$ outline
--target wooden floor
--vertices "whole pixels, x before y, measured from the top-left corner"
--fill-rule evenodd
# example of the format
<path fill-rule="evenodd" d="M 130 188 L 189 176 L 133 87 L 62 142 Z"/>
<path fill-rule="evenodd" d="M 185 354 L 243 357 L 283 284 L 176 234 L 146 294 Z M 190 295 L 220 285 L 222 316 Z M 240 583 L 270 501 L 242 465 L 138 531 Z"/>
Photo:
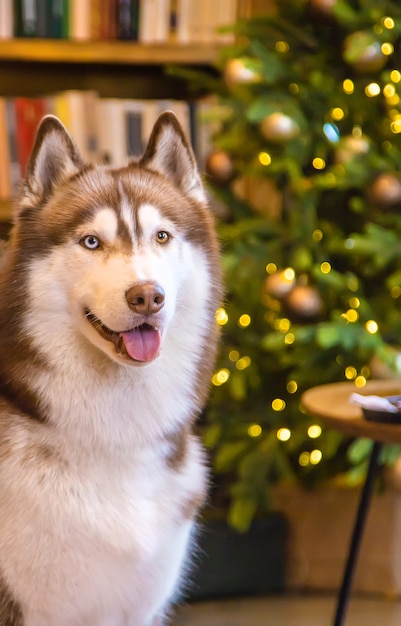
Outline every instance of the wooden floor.
<path fill-rule="evenodd" d="M 172 622 L 173 626 L 331 626 L 333 622 L 333 616 L 335 605 L 335 598 L 322 596 L 284 596 L 277 597 L 230 600 L 211 602 L 202 602 L 185 606 L 180 610 Z M 343 626 L 401 626 L 401 600 L 391 600 L 382 598 L 358 597 L 353 597 L 350 602 Z"/>

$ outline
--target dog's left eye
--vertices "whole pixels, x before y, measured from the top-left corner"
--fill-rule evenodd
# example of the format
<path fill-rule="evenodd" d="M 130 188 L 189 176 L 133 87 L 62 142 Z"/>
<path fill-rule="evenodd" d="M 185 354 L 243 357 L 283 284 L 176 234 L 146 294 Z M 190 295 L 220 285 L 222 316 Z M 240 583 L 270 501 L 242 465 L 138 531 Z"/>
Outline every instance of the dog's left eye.
<path fill-rule="evenodd" d="M 157 242 L 163 244 L 168 242 L 170 238 L 170 234 L 166 231 L 158 231 L 156 237 Z"/>
<path fill-rule="evenodd" d="M 81 240 L 82 245 L 88 249 L 90 250 L 94 250 L 99 248 L 100 246 L 100 242 L 98 238 L 96 236 L 92 235 L 88 235 Z"/>

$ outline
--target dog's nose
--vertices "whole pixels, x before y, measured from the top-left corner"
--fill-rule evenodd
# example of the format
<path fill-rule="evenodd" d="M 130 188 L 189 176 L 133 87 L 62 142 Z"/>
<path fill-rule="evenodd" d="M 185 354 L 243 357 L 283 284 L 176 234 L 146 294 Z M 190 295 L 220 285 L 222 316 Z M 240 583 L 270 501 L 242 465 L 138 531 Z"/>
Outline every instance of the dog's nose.
<path fill-rule="evenodd" d="M 152 282 L 144 282 L 133 285 L 126 293 L 126 300 L 131 310 L 137 313 L 145 315 L 149 315 L 159 312 L 164 305 L 165 297 L 164 291 L 160 285 Z"/>

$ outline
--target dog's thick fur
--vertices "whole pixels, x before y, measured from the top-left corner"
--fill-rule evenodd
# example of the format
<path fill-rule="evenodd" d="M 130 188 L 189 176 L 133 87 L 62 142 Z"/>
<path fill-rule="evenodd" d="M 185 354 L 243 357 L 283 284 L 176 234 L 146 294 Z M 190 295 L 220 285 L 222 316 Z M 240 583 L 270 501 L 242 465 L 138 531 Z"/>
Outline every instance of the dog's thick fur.
<path fill-rule="evenodd" d="M 191 148 L 173 114 L 165 113 L 158 119 L 142 159 L 119 170 L 84 164 L 69 134 L 57 119 L 48 115 L 39 128 L 0 277 L 0 626 L 153 626 L 164 623 L 169 607 L 177 595 L 191 546 L 195 516 L 205 497 L 207 475 L 201 446 L 190 429 L 206 401 L 218 336 L 214 315 L 221 298 L 218 243 Z"/>

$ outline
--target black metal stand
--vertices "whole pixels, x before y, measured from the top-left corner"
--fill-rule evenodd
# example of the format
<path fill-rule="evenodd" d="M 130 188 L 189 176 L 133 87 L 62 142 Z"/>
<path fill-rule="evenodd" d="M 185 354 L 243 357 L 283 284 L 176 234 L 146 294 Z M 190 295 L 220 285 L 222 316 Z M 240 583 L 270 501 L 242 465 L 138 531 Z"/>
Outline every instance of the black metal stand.
<path fill-rule="evenodd" d="M 333 626 L 341 626 L 343 625 L 350 594 L 354 572 L 368 512 L 370 504 L 379 465 L 379 457 L 383 444 L 378 442 L 374 442 L 370 458 L 366 479 L 362 490 L 358 509 L 352 536 L 347 560 L 341 587 L 338 598 L 336 611 Z"/>

